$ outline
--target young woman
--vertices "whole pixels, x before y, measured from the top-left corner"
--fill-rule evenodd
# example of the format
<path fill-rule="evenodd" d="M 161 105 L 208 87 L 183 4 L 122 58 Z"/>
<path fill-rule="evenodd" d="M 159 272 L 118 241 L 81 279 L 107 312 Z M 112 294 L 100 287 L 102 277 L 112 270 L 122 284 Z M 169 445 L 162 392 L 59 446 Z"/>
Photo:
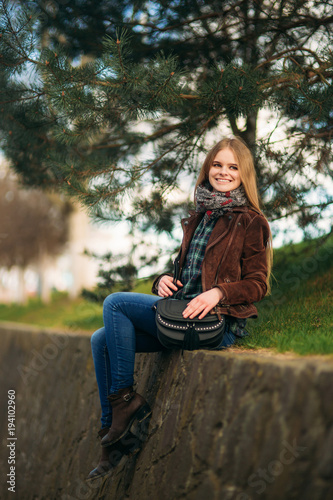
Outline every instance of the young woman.
<path fill-rule="evenodd" d="M 245 335 L 246 317 L 257 317 L 257 310 L 253 303 L 262 299 L 268 290 L 272 251 L 269 225 L 259 208 L 255 171 L 251 153 L 243 141 L 236 137 L 221 140 L 207 155 L 198 178 L 195 191 L 196 210 L 182 224 L 184 233 L 180 257 L 180 278 L 175 285 L 171 274 L 163 274 L 155 280 L 152 291 L 160 297 L 150 295 L 130 293 L 114 293 L 107 297 L 104 303 L 103 317 L 105 326 L 93 334 L 91 342 L 102 412 L 100 434 L 102 447 L 102 457 L 97 467 L 89 474 L 88 479 L 94 479 L 106 474 L 114 466 L 110 457 L 128 431 L 135 418 L 141 420 L 152 412 L 142 396 L 133 391 L 133 377 L 135 353 L 157 351 L 163 349 L 158 340 L 153 306 L 160 298 L 171 296 L 190 300 L 183 314 L 185 318 L 203 317 L 212 311 L 226 315 L 227 321 L 226 333 L 218 349 L 226 348 Z"/>

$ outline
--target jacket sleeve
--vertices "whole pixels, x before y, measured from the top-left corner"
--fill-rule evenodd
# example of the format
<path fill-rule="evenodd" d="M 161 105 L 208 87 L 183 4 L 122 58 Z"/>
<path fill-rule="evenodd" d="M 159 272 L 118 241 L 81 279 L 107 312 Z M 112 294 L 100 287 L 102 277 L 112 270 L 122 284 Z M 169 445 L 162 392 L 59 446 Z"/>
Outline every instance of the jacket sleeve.
<path fill-rule="evenodd" d="M 154 281 L 152 287 L 152 293 L 157 295 L 158 293 L 158 287 L 160 279 L 164 276 L 169 276 L 173 278 L 179 275 L 179 261 L 181 253 L 181 246 L 178 254 L 174 262 L 174 274 L 170 273 L 164 273 L 158 276 Z"/>
<path fill-rule="evenodd" d="M 259 301 L 264 297 L 267 291 L 267 286 L 266 282 L 267 274 L 267 264 L 266 249 L 270 234 L 268 223 L 265 218 L 259 215 L 254 218 L 247 228 L 245 236 L 241 258 L 241 280 L 236 282 L 229 282 L 217 283 L 217 287 L 221 290 L 224 296 L 219 305 L 226 305 L 249 304 Z"/>

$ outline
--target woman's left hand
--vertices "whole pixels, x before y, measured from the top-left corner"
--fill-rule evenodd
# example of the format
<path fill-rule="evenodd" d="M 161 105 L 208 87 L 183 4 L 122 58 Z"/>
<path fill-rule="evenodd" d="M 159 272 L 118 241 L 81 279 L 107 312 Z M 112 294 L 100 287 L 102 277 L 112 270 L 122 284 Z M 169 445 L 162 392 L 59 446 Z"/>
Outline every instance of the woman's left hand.
<path fill-rule="evenodd" d="M 200 294 L 189 302 L 186 308 L 183 312 L 183 317 L 192 319 L 199 315 L 199 319 L 203 318 L 214 308 L 223 297 L 221 290 L 216 287 Z"/>

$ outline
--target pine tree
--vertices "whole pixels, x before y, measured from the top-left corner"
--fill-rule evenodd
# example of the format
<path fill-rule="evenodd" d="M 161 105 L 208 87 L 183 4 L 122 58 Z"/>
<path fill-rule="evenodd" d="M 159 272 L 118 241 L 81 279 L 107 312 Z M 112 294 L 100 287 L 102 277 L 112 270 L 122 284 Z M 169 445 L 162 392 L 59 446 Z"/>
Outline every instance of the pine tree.
<path fill-rule="evenodd" d="M 20 2 L 1 1 L 1 146 L 26 185 L 53 187 L 76 197 L 97 217 L 113 220 L 127 220 L 145 230 L 150 228 L 171 233 L 190 203 L 184 196 L 180 202 L 170 201 L 169 195 L 186 180 L 190 191 L 204 153 L 228 129 L 245 139 L 255 155 L 260 189 L 266 212 L 271 220 L 294 214 L 303 228 L 316 223 L 333 201 L 325 189 L 325 181 L 331 178 L 331 139 L 333 123 L 332 54 L 330 47 L 332 28 L 332 1 L 280 0 L 276 2 L 258 0 L 200 1 L 162 1 L 152 6 L 149 2 L 81 1 L 29 2 L 30 11 Z M 258 112 L 265 108 L 270 109 L 287 138 L 286 142 L 276 143 L 274 129 L 262 140 L 257 140 Z M 316 189 L 317 201 L 310 203 L 307 195 Z"/>

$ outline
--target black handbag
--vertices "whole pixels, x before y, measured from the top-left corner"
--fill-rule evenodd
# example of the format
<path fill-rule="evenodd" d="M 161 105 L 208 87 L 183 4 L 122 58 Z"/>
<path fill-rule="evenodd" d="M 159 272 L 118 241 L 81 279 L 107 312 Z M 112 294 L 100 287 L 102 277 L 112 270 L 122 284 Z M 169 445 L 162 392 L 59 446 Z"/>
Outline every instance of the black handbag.
<path fill-rule="evenodd" d="M 157 335 L 160 342 L 163 346 L 169 349 L 195 350 L 198 349 L 213 349 L 219 346 L 223 339 L 226 323 L 225 316 L 221 316 L 220 320 L 217 315 L 208 313 L 204 318 L 200 319 L 196 318 L 192 319 L 187 318 L 183 318 L 182 313 L 190 300 L 167 298 L 159 300 L 156 304 L 156 313 Z"/>

